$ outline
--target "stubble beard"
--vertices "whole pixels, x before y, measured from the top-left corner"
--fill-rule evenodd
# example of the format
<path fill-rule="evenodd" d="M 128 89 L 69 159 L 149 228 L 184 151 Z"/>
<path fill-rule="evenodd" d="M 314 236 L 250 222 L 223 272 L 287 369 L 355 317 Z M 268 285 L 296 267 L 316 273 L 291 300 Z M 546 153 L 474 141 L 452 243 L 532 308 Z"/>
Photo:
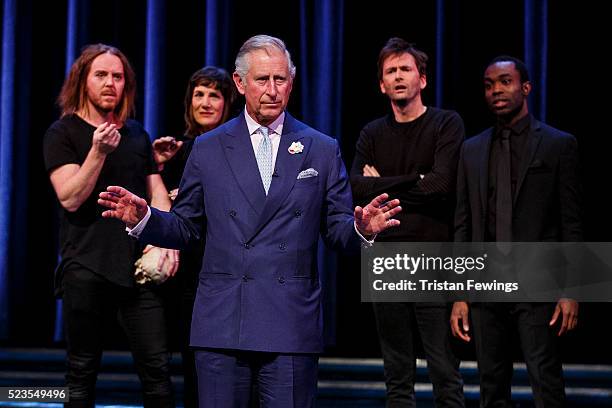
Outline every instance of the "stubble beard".
<path fill-rule="evenodd" d="M 110 104 L 104 104 L 109 106 L 107 107 L 103 106 L 103 104 L 95 102 L 90 100 L 90 106 L 94 108 L 99 115 L 105 116 L 114 112 L 117 108 L 119 104 L 118 103 Z"/>

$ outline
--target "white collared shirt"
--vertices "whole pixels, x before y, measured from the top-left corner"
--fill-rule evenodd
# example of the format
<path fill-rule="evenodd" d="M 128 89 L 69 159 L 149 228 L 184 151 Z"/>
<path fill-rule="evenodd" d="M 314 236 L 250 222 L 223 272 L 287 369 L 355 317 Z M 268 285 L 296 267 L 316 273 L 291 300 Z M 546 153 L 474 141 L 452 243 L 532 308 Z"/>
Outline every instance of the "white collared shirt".
<path fill-rule="evenodd" d="M 269 129 L 269 134 L 272 144 L 272 166 L 274 170 L 281 138 L 285 116 L 284 110 L 271 124 L 267 126 Z M 245 106 L 244 112 L 245 120 L 247 125 L 255 155 L 256 155 L 260 143 L 263 137 L 259 130 L 262 126 L 255 121 L 248 113 Z"/>

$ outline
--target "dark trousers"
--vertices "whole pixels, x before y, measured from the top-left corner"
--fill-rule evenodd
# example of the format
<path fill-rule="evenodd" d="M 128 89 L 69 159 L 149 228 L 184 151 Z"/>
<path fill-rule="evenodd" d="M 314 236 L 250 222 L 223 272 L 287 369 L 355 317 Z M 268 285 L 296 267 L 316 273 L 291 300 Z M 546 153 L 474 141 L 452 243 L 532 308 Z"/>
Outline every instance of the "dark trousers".
<path fill-rule="evenodd" d="M 536 407 L 565 407 L 565 396 L 561 362 L 558 351 L 557 328 L 549 328 L 549 322 L 552 317 L 555 305 L 548 303 L 474 303 L 471 308 L 481 387 L 481 407 L 512 407 L 511 398 L 511 383 L 513 370 L 512 339 L 517 334 L 523 352 L 532 388 Z"/>
<path fill-rule="evenodd" d="M 437 303 L 374 303 L 374 308 L 380 345 L 384 363 L 385 380 L 387 391 L 387 407 L 416 407 L 414 386 L 416 373 L 416 356 L 414 346 L 414 330 L 418 330 L 422 340 L 433 390 L 436 407 L 464 407 L 463 384 L 459 371 L 459 361 L 451 349 L 449 333 L 449 313 L 446 305 Z"/>
<path fill-rule="evenodd" d="M 183 393 L 183 403 L 185 408 L 198 408 L 197 380 L 194 353 L 190 346 L 190 333 L 193 310 L 198 282 L 198 274 L 199 270 L 194 267 L 192 252 L 181 251 L 181 263 L 176 275 L 159 287 L 164 303 L 166 314 L 168 341 L 171 349 L 181 351 L 182 375 L 184 380 Z M 201 255 L 198 263 L 201 265 Z"/>
<path fill-rule="evenodd" d="M 258 404 L 262 408 L 309 408 L 315 406 L 317 387 L 318 355 L 312 354 L 285 354 L 249 351 L 216 349 L 196 349 L 195 354 L 199 391 L 200 408 L 244 408 Z M 252 388 L 258 388 L 258 395 L 252 395 Z"/>
<path fill-rule="evenodd" d="M 197 285 L 197 281 L 184 287 L 181 296 L 181 309 L 180 314 L 182 338 L 181 341 L 181 348 L 183 375 L 184 381 L 184 393 L 183 395 L 185 408 L 194 408 L 198 407 L 198 392 L 197 375 L 194 352 L 189 345 L 190 341 L 190 332 Z"/>
<path fill-rule="evenodd" d="M 69 388 L 70 401 L 67 406 L 82 406 L 93 407 L 95 398 L 95 384 L 100 365 L 105 333 L 105 322 L 109 315 L 117 315 L 126 333 L 142 385 L 145 407 L 174 407 L 169 371 L 169 355 L 167 350 L 164 313 L 161 300 L 155 292 L 146 286 L 139 286 L 131 289 L 112 284 L 100 276 L 86 269 L 78 267 L 69 267 L 65 270 L 62 283 L 63 291 L 63 308 L 67 345 L 67 365 L 66 384 Z"/>

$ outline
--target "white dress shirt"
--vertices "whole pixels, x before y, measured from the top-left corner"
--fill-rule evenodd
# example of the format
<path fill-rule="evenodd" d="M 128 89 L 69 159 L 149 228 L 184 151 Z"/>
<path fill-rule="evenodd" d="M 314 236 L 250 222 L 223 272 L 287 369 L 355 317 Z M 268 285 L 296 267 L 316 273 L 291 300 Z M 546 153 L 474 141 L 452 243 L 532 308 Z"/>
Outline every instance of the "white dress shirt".
<path fill-rule="evenodd" d="M 269 130 L 269 134 L 272 144 L 272 167 L 275 168 L 275 165 L 281 138 L 285 116 L 284 110 L 279 117 L 273 121 L 270 125 L 267 126 Z M 245 107 L 244 113 L 245 119 L 249 132 L 253 149 L 256 156 L 256 154 L 260 143 L 263 137 L 259 130 L 262 126 L 255 121 L 248 113 Z"/>

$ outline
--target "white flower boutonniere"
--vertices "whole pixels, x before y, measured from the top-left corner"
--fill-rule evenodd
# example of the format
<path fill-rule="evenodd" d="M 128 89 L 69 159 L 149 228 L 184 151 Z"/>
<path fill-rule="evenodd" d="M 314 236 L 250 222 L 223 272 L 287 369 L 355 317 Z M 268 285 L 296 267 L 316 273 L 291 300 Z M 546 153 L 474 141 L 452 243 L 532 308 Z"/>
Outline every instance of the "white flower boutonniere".
<path fill-rule="evenodd" d="M 293 155 L 294 154 L 299 154 L 303 152 L 304 147 L 299 141 L 297 142 L 292 142 L 292 143 L 288 149 L 288 152 Z"/>

